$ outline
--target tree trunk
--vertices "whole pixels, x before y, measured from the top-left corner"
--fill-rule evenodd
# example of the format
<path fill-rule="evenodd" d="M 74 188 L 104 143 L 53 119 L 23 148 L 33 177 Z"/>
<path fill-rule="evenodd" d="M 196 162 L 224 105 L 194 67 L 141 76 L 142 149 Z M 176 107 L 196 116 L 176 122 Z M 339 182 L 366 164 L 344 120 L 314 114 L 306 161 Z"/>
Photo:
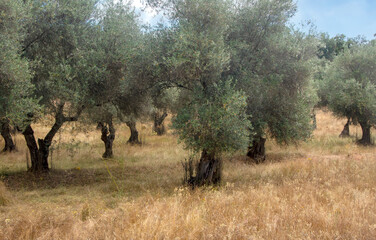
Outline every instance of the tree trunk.
<path fill-rule="evenodd" d="M 248 150 L 247 156 L 254 160 L 257 164 L 264 162 L 266 158 L 265 153 L 265 146 L 266 138 L 260 137 L 258 137 L 254 139 L 252 143 L 252 146 L 249 147 Z"/>
<path fill-rule="evenodd" d="M 317 128 L 317 123 L 316 114 L 314 110 L 312 114 L 313 115 L 311 115 L 313 127 L 313 130 L 316 130 Z"/>
<path fill-rule="evenodd" d="M 38 139 L 38 146 L 35 139 L 34 132 L 29 124 L 23 132 L 29 151 L 31 160 L 31 167 L 28 171 L 35 172 L 48 171 L 49 169 L 48 163 L 49 149 L 52 143 L 53 138 L 65 122 L 72 121 L 77 121 L 78 117 L 83 109 L 81 109 L 77 112 L 77 116 L 71 117 L 65 117 L 63 113 L 65 103 L 63 103 L 57 106 L 57 111 L 55 117 L 55 123 L 47 134 L 44 139 Z"/>
<path fill-rule="evenodd" d="M 48 163 L 49 145 L 44 140 L 40 139 L 38 139 L 39 149 L 37 143 L 34 136 L 34 132 L 30 125 L 28 125 L 24 131 L 23 134 L 25 138 L 30 154 L 31 164 L 31 168 L 28 170 L 32 172 L 38 172 L 47 171 L 49 170 Z"/>
<path fill-rule="evenodd" d="M 157 133 L 158 136 L 164 135 L 166 131 L 165 130 L 164 121 L 168 114 L 165 111 L 161 116 L 158 112 L 154 114 L 154 122 L 153 131 Z"/>
<path fill-rule="evenodd" d="M 358 142 L 359 144 L 364 145 L 371 145 L 371 125 L 366 122 L 359 122 L 361 126 L 362 130 L 362 137 Z"/>
<path fill-rule="evenodd" d="M 215 153 L 209 153 L 204 149 L 202 152 L 201 157 L 196 169 L 196 176 L 189 179 L 188 183 L 195 187 L 196 186 L 200 186 L 207 185 L 216 184 L 220 183 L 222 175 L 222 163 L 221 159 L 215 157 Z"/>
<path fill-rule="evenodd" d="M 113 156 L 113 143 L 115 139 L 115 129 L 112 122 L 112 118 L 111 118 L 105 123 L 99 123 L 98 126 L 101 126 L 101 133 L 102 131 L 101 140 L 104 142 L 105 146 L 105 151 L 103 155 L 101 156 L 104 158 L 112 158 Z"/>
<path fill-rule="evenodd" d="M 10 123 L 9 119 L 4 119 L 6 120 L 2 121 L 1 128 L 1 134 L 4 140 L 5 144 L 4 149 L 3 148 L 2 152 L 12 152 L 16 150 L 16 147 L 12 139 L 10 126 L 9 121 Z"/>
<path fill-rule="evenodd" d="M 346 124 L 345 124 L 343 129 L 340 135 L 338 136 L 343 138 L 347 137 L 350 137 L 350 132 L 349 127 L 350 123 L 350 119 L 349 118 Z"/>
<path fill-rule="evenodd" d="M 126 123 L 127 125 L 130 129 L 131 134 L 130 137 L 128 141 L 129 144 L 141 144 L 141 142 L 139 140 L 139 135 L 138 131 L 136 127 L 136 122 L 134 121 L 127 121 Z"/>

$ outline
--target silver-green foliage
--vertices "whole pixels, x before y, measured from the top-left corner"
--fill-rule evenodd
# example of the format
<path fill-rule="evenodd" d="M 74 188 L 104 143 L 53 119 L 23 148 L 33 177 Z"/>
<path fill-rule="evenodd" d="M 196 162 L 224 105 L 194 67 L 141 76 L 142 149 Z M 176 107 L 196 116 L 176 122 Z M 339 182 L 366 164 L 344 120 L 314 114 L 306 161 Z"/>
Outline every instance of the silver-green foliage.
<path fill-rule="evenodd" d="M 137 22 L 137 17 L 129 5 L 121 1 L 103 1 L 95 16 L 96 22 L 88 32 L 86 37 L 88 45 L 85 54 L 88 63 L 86 68 L 91 69 L 88 84 L 89 99 L 88 108 L 92 108 L 91 118 L 98 121 L 109 116 L 115 116 L 120 114 L 119 109 L 123 110 L 130 105 L 137 105 L 137 101 L 131 101 L 132 89 L 137 84 L 134 80 L 134 76 L 131 71 L 137 60 L 137 56 L 142 52 L 141 48 L 142 44 L 142 37 L 139 25 Z"/>
<path fill-rule="evenodd" d="M 238 87 L 246 92 L 248 99 L 247 112 L 253 125 L 257 137 L 263 137 L 269 132 L 272 137 L 282 144 L 307 139 L 312 131 L 310 112 L 315 102 L 315 95 L 311 85 L 311 71 L 312 65 L 311 60 L 316 54 L 316 43 L 313 36 L 307 35 L 288 27 L 288 20 L 294 15 L 296 8 L 294 2 L 290 0 L 240 0 L 234 8 L 231 26 L 228 33 L 227 43 L 232 53 L 230 68 L 226 74 L 238 80 Z"/>
<path fill-rule="evenodd" d="M 335 58 L 332 64 L 326 72 L 326 86 L 328 96 L 327 96 L 329 108 L 338 116 L 351 118 L 354 123 L 363 123 L 375 126 L 376 122 L 376 45 L 372 43 L 364 44 L 365 45 L 354 46 L 350 49 L 348 49 L 342 54 Z"/>
<path fill-rule="evenodd" d="M 97 0 L 66 0 L 62 1 L 54 0 L 43 1 L 39 0 L 30 1 L 31 6 L 30 13 L 30 18 L 27 22 L 27 29 L 28 33 L 24 42 L 24 53 L 26 57 L 34 62 L 32 69 L 35 72 L 33 82 L 36 88 L 36 92 L 37 96 L 41 97 L 41 103 L 44 107 L 44 112 L 49 113 L 56 114 L 59 108 L 58 105 L 69 103 L 63 111 L 68 111 L 73 115 L 77 110 L 81 108 L 87 97 L 87 82 L 90 76 L 91 69 L 87 69 L 87 60 L 85 56 L 85 46 L 87 42 L 85 33 L 92 27 L 94 21 L 93 16 Z"/>
<path fill-rule="evenodd" d="M 28 16 L 23 2 L 18 0 L 11 1 L 7 0 L 0 0 L 0 118 L 8 118 L 16 125 L 22 128 L 24 120 L 27 116 L 28 113 L 35 112 L 37 108 L 37 101 L 31 97 L 33 87 L 30 81 L 31 77 L 31 74 L 29 70 L 29 64 L 27 60 L 21 57 L 21 43 L 24 37 L 24 23 Z"/>
<path fill-rule="evenodd" d="M 195 0 L 191 1 L 181 0 L 173 3 L 173 14 L 174 24 L 173 42 L 166 63 L 171 72 L 169 80 L 184 89 L 179 93 L 185 102 L 173 122 L 173 126 L 187 147 L 197 152 L 202 151 L 215 155 L 225 151 L 241 149 L 247 146 L 249 133 L 251 125 L 245 112 L 246 98 L 242 91 L 235 90 L 233 85 L 221 76 L 228 67 L 231 54 L 225 44 L 226 35 L 229 25 L 229 2 L 221 0 Z"/>
<path fill-rule="evenodd" d="M 251 124 L 246 113 L 246 98 L 243 92 L 235 90 L 231 81 L 222 82 L 215 86 L 215 90 L 216 96 L 208 99 L 206 95 L 200 90 L 195 91 L 191 102 L 180 110 L 178 115 L 173 120 L 173 126 L 179 136 L 180 140 L 184 142 L 187 148 L 199 152 L 204 149 L 209 152 L 218 154 L 222 152 L 244 149 L 248 146 L 249 136 L 251 128 Z"/>

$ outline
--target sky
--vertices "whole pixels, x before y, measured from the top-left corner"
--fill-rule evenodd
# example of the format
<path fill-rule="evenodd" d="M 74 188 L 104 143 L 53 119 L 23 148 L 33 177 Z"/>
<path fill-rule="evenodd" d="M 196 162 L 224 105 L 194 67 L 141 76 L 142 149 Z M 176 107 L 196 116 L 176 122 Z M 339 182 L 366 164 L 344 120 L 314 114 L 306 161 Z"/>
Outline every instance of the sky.
<path fill-rule="evenodd" d="M 326 32 L 332 37 L 333 37 L 339 34 L 344 34 L 348 37 L 364 36 L 368 40 L 375 39 L 376 29 L 376 0 L 296 0 L 298 9 L 296 15 L 291 19 L 291 23 L 298 24 L 309 20 L 315 25 L 318 32 Z M 144 11 L 138 10 L 143 7 L 142 0 L 133 0 L 133 5 L 140 14 L 144 23 L 154 24 L 161 20 L 162 16 L 149 8 Z"/>
<path fill-rule="evenodd" d="M 144 7 L 146 6 L 143 0 L 133 0 L 132 2 L 132 6 L 134 6 L 137 14 L 140 14 L 140 18 L 144 24 L 149 24 L 154 25 L 163 20 L 163 17 L 161 13 L 158 13 L 154 10 L 149 7 Z"/>
<path fill-rule="evenodd" d="M 298 9 L 296 15 L 293 17 L 292 22 L 297 24 L 310 19 L 315 25 L 318 32 L 327 32 L 332 38 L 338 34 L 344 34 L 348 37 L 356 37 L 359 35 L 365 36 L 367 40 L 375 39 L 374 34 L 376 34 L 376 0 L 296 0 Z"/>

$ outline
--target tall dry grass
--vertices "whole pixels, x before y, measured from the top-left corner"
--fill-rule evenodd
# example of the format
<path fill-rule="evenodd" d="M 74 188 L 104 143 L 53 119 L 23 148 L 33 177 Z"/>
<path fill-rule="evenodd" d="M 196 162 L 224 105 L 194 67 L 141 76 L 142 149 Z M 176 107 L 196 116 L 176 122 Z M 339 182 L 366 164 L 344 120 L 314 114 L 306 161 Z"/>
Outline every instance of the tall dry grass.
<path fill-rule="evenodd" d="M 51 173 L 37 176 L 25 172 L 26 167 L 25 156 L 26 149 L 21 136 L 17 137 L 19 152 L 0 156 L 0 176 L 5 186 L 0 187 L 0 197 L 6 196 L 7 204 L 0 204 L 0 239 L 376 239 L 376 156 L 374 147 L 362 147 L 355 144 L 355 139 L 340 139 L 338 136 L 346 120 L 335 119 L 330 113 L 320 112 L 317 119 L 318 127 L 311 140 L 298 146 L 279 146 L 272 142 L 267 143 L 267 163 L 258 165 L 249 164 L 240 152 L 235 156 L 224 156 L 224 183 L 220 187 L 191 190 L 180 186 L 183 175 L 181 162 L 188 155 L 176 142 L 176 137 L 170 134 L 160 137 L 152 135 L 150 124 L 139 125 L 145 144 L 141 146 L 129 146 L 125 144 L 129 134 L 125 126 L 118 126 L 119 135 L 115 141 L 115 159 L 103 161 L 100 157 L 104 147 L 95 130 L 80 134 L 76 126 L 66 126 L 60 134 L 60 140 L 55 145 Z M 353 126 L 349 129 L 354 136 L 361 131 Z M 48 129 L 38 125 L 38 135 Z"/>

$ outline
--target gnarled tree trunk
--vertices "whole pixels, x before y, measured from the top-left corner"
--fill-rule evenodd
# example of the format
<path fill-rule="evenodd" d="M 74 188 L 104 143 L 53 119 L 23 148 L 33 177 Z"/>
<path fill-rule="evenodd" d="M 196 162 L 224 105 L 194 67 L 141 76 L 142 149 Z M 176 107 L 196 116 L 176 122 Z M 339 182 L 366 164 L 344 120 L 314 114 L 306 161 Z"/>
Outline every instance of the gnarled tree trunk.
<path fill-rule="evenodd" d="M 350 137 L 350 132 L 349 127 L 350 123 L 350 119 L 349 118 L 346 124 L 345 124 L 343 129 L 340 135 L 338 136 L 343 138 L 347 137 Z"/>
<path fill-rule="evenodd" d="M 127 121 L 126 124 L 130 129 L 131 134 L 129 139 L 128 142 L 130 144 L 141 144 L 141 142 L 139 140 L 139 135 L 138 131 L 136 127 L 136 122 L 134 121 Z"/>
<path fill-rule="evenodd" d="M 77 112 L 77 116 L 73 117 L 65 117 L 63 113 L 64 107 L 64 103 L 57 106 L 57 111 L 55 117 L 55 122 L 51 129 L 43 139 L 38 139 L 38 145 L 35 138 L 33 129 L 32 129 L 31 125 L 28 125 L 23 132 L 27 145 L 30 154 L 31 164 L 29 171 L 34 172 L 49 171 L 48 159 L 49 153 L 49 149 L 52 143 L 53 138 L 65 122 L 72 121 L 77 121 L 78 117 L 81 113 L 82 109 Z"/>
<path fill-rule="evenodd" d="M 252 144 L 253 145 L 249 147 L 248 150 L 247 156 L 254 160 L 256 164 L 264 162 L 266 158 L 265 151 L 265 146 L 266 138 L 261 137 L 257 137 L 253 140 Z"/>
<path fill-rule="evenodd" d="M 46 158 L 42 158 L 40 157 L 44 154 L 40 154 L 38 146 L 34 136 L 34 132 L 30 125 L 29 124 L 23 132 L 23 134 L 25 138 L 30 155 L 31 163 L 31 167 L 28 171 L 36 172 L 47 171 L 49 170 L 48 166 L 48 162 Z"/>
<path fill-rule="evenodd" d="M 366 145 L 371 145 L 371 125 L 367 122 L 359 122 L 362 129 L 362 137 L 358 142 L 359 144 Z"/>
<path fill-rule="evenodd" d="M 222 161 L 220 158 L 216 158 L 214 153 L 209 153 L 205 148 L 202 152 L 201 157 L 196 169 L 196 176 L 192 177 L 192 175 L 188 181 L 188 183 L 195 187 L 196 186 L 200 186 L 220 183 L 222 175 Z"/>
<path fill-rule="evenodd" d="M 49 153 L 49 149 L 52 143 L 53 138 L 64 122 L 55 122 L 55 123 L 50 131 L 44 139 L 38 139 L 38 145 L 34 136 L 34 132 L 31 126 L 29 124 L 23 132 L 29 151 L 30 155 L 31 163 L 31 167 L 28 171 L 34 172 L 49 171 L 48 159 Z"/>
<path fill-rule="evenodd" d="M 9 119 L 4 119 L 1 123 L 1 134 L 4 140 L 5 144 L 4 148 L 3 148 L 2 152 L 12 152 L 16 150 L 16 147 L 12 139 L 11 132 L 10 123 Z"/>
<path fill-rule="evenodd" d="M 154 115 L 154 122 L 153 131 L 157 133 L 158 136 L 165 134 L 166 130 L 165 131 L 164 120 L 168 115 L 165 111 L 161 116 L 160 113 L 156 112 Z"/>
<path fill-rule="evenodd" d="M 101 139 L 105 145 L 105 151 L 103 155 L 101 156 L 104 158 L 112 158 L 113 156 L 113 143 L 115 139 L 115 129 L 112 122 L 112 118 L 110 118 L 107 122 L 103 123 L 99 123 L 98 126 L 101 126 L 101 134 L 102 132 Z"/>

